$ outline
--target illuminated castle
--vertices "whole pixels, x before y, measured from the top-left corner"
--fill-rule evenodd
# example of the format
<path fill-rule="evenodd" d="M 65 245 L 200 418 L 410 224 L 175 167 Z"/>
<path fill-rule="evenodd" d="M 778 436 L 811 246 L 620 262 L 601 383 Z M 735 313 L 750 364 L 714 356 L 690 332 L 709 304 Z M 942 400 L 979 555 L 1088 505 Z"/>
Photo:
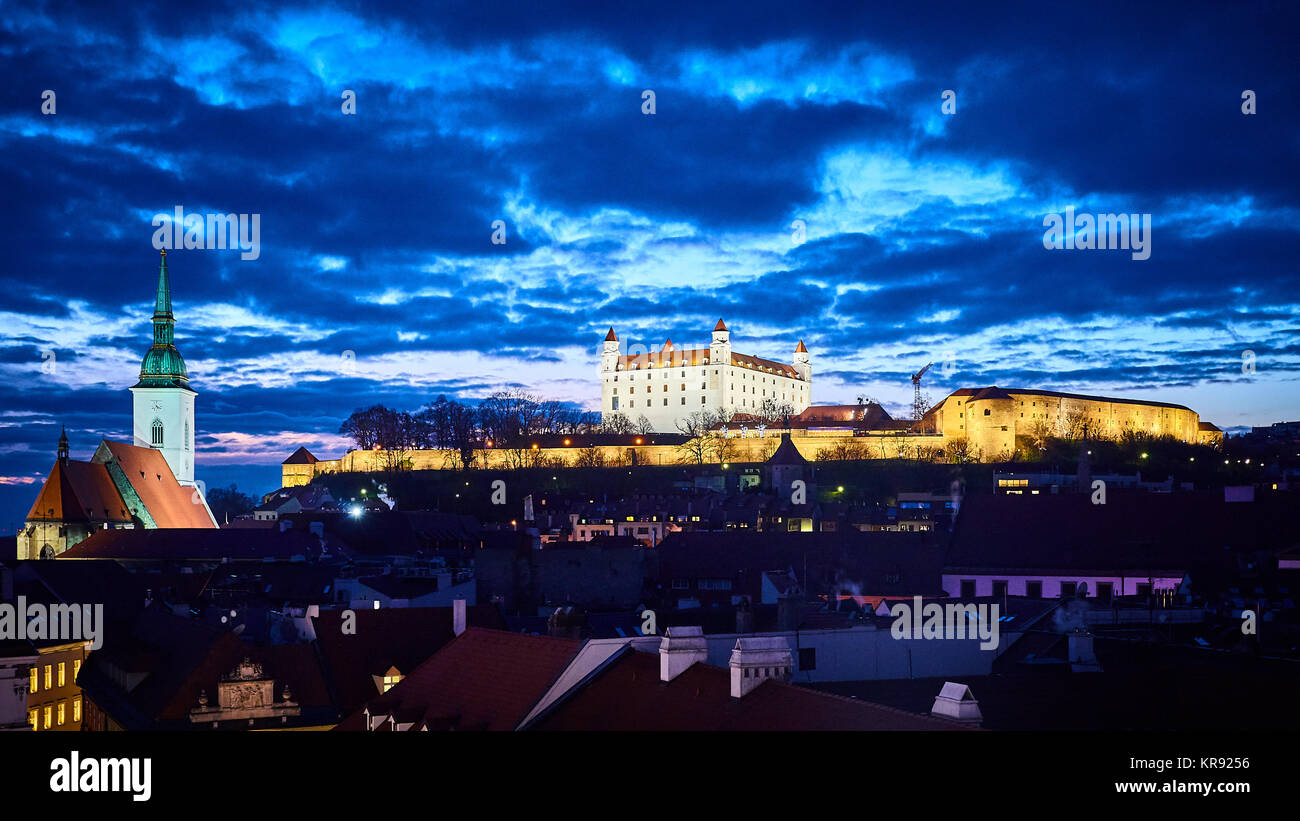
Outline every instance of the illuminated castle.
<path fill-rule="evenodd" d="M 634 423 L 644 414 L 657 432 L 677 432 L 676 421 L 704 409 L 716 413 L 759 413 L 767 399 L 777 406 L 789 404 L 793 415 L 809 406 L 812 371 L 808 352 L 801 339 L 795 349 L 791 365 L 732 351 L 729 329 L 720 318 L 712 332 L 711 344 L 706 348 L 678 348 L 668 339 L 660 350 L 643 353 L 621 352 L 619 341 L 612 327 L 605 338 L 600 359 L 602 421 L 618 412 Z"/>

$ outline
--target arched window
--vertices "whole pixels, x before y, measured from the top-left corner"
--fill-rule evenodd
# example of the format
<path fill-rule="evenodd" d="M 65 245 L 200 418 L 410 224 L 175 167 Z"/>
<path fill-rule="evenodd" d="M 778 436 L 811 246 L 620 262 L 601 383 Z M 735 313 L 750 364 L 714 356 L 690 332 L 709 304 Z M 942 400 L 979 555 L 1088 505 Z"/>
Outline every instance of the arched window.
<path fill-rule="evenodd" d="M 152 423 L 152 445 L 156 447 L 162 447 L 164 443 L 163 423 L 159 420 L 155 418 Z"/>
<path fill-rule="evenodd" d="M 189 421 L 186 419 L 184 426 L 184 436 L 183 445 L 186 451 L 191 450 L 190 426 Z"/>

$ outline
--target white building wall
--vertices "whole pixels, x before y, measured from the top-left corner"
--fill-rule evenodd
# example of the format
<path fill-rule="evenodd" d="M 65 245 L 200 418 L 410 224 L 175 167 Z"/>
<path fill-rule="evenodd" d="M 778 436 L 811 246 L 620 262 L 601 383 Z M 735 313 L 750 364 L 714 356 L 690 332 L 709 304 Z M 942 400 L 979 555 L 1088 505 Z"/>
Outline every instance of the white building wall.
<path fill-rule="evenodd" d="M 134 444 L 160 450 L 176 478 L 183 485 L 194 485 L 195 392 L 179 388 L 146 388 L 132 387 Z M 160 448 L 153 443 L 153 422 L 160 421 L 163 427 L 163 443 Z"/>
<path fill-rule="evenodd" d="M 620 365 L 619 342 L 604 341 L 601 352 L 601 417 L 616 412 L 621 413 L 634 423 L 644 414 L 657 432 L 678 433 L 677 421 L 697 411 L 757 413 L 766 399 L 790 403 L 797 414 L 810 404 L 811 367 L 805 354 L 796 354 L 793 368 L 806 379 L 797 379 L 748 367 L 731 364 L 732 351 L 727 332 L 715 332 L 708 354 L 708 364 L 683 364 L 659 367 L 654 355 L 625 367 Z"/>

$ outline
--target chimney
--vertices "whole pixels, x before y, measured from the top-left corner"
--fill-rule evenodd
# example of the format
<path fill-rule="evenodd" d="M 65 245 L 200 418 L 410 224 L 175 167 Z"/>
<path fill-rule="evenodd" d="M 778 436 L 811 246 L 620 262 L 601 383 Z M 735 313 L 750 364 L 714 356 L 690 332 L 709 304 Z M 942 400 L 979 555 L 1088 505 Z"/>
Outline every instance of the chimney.
<path fill-rule="evenodd" d="M 458 636 L 465 632 L 467 626 L 466 599 L 457 599 L 453 601 L 453 629 L 454 635 Z"/>
<path fill-rule="evenodd" d="M 952 682 L 945 682 L 931 709 L 931 715 L 943 717 L 963 723 L 978 725 L 982 722 L 982 714 L 969 686 Z"/>
<path fill-rule="evenodd" d="M 803 601 L 791 591 L 784 595 L 779 596 L 777 602 L 778 609 L 777 622 L 777 630 L 789 632 L 797 630 L 802 622 Z"/>
<path fill-rule="evenodd" d="M 705 663 L 707 659 L 707 641 L 700 626 L 688 626 L 686 627 L 669 627 L 659 646 L 661 682 L 669 682 L 695 663 Z"/>
<path fill-rule="evenodd" d="M 1072 672 L 1101 672 L 1102 669 L 1093 649 L 1093 635 L 1085 629 L 1075 629 L 1068 634 L 1068 653 Z"/>
<path fill-rule="evenodd" d="M 793 666 L 793 656 L 786 640 L 780 636 L 750 636 L 738 638 L 730 658 L 731 694 L 732 698 L 741 698 L 768 679 L 788 680 Z"/>
<path fill-rule="evenodd" d="M 754 633 L 755 618 L 754 613 L 749 604 L 748 599 L 744 599 L 736 608 L 735 614 L 736 626 L 736 632 L 741 634 Z"/>

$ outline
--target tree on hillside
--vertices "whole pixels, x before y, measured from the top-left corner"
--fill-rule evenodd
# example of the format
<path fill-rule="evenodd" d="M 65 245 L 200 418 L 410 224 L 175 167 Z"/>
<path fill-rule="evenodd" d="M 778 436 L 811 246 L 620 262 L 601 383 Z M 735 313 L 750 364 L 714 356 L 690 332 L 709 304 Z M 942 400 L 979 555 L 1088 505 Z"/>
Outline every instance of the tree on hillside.
<path fill-rule="evenodd" d="M 206 500 L 211 511 L 219 524 L 223 524 L 228 520 L 251 512 L 258 502 L 252 497 L 239 491 L 233 482 L 228 488 L 215 487 L 207 491 Z"/>

